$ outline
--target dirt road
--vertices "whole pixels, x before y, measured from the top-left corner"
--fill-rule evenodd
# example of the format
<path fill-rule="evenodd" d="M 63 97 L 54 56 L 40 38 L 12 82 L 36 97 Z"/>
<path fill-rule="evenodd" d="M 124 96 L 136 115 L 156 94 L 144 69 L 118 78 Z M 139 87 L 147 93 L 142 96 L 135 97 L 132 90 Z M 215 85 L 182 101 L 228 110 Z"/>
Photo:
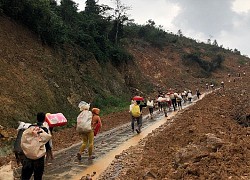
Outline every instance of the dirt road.
<path fill-rule="evenodd" d="M 153 120 L 148 115 L 144 115 L 143 120 L 142 133 L 138 135 L 136 132 L 132 132 L 130 122 L 105 132 L 101 133 L 96 137 L 95 142 L 95 147 L 94 154 L 97 158 L 93 160 L 88 160 L 87 151 L 83 154 L 81 162 L 77 160 L 76 155 L 80 148 L 81 142 L 73 145 L 65 149 L 55 152 L 55 158 L 52 164 L 48 164 L 45 169 L 45 172 L 43 178 L 45 180 L 52 180 L 75 179 L 79 179 L 83 176 L 90 174 L 95 174 L 95 179 L 104 170 L 105 170 L 114 158 L 121 153 L 121 151 L 125 150 L 129 147 L 140 143 L 141 138 L 142 139 L 157 128 L 164 123 L 171 123 L 170 118 L 178 113 L 182 112 L 186 108 L 194 104 L 198 97 L 194 96 L 193 103 L 188 102 L 183 104 L 183 110 L 179 111 L 174 111 L 172 110 L 168 111 L 168 117 L 166 118 L 163 111 L 155 111 Z M 16 169 L 14 174 L 17 179 L 20 175 L 20 168 Z M 99 165 L 102 168 L 98 168 Z M 111 150 L 113 152 L 110 154 Z"/>
<path fill-rule="evenodd" d="M 102 161 L 99 161 L 112 150 L 114 150 L 122 144 L 126 143 L 130 139 L 136 136 L 140 138 L 133 141 L 132 144 L 135 145 L 139 140 L 147 135 L 143 133 L 145 129 L 149 129 L 147 133 L 149 133 L 156 128 L 160 126 L 161 122 L 157 127 L 152 126 L 160 121 L 166 122 L 162 120 L 166 118 L 162 111 L 156 111 L 154 114 L 154 118 L 152 119 L 147 115 L 143 117 L 143 123 L 142 132 L 139 136 L 136 132 L 132 132 L 130 122 L 123 125 L 105 132 L 101 133 L 95 140 L 95 151 L 94 153 L 97 158 L 91 161 L 87 160 L 87 152 L 80 162 L 77 160 L 76 155 L 80 147 L 81 143 L 76 144 L 68 148 L 56 153 L 55 158 L 52 164 L 47 166 L 45 171 L 44 178 L 46 180 L 55 179 L 71 179 L 80 174 L 85 174 L 84 170 L 93 165 Z M 192 104 L 187 103 L 183 105 L 183 109 L 187 107 Z M 168 114 L 169 117 L 177 112 L 170 111 Z M 94 168 L 92 172 L 96 172 L 97 173 L 96 177 L 99 173 Z M 130 146 L 125 145 L 124 149 L 126 149 Z M 113 160 L 114 156 L 112 156 L 108 159 Z M 109 164 L 103 165 L 100 166 L 106 166 Z M 194 100 L 197 98 L 195 96 Z"/>

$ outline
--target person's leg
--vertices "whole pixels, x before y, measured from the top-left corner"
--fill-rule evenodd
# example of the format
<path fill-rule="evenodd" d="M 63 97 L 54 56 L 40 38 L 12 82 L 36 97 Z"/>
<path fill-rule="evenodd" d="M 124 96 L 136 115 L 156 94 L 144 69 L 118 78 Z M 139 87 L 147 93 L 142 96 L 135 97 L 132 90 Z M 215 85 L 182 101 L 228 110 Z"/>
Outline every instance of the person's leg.
<path fill-rule="evenodd" d="M 34 165 L 32 161 L 32 160 L 29 159 L 25 157 L 24 161 L 23 159 L 22 169 L 21 180 L 30 180 L 31 177 L 33 173 L 34 169 Z"/>
<path fill-rule="evenodd" d="M 47 149 L 46 152 L 46 164 L 50 163 L 54 158 L 53 156 L 52 149 Z"/>
<path fill-rule="evenodd" d="M 84 133 L 83 135 L 82 133 L 82 138 L 83 142 L 80 148 L 80 153 L 84 153 L 83 152 L 85 149 L 87 145 L 88 141 L 88 134 Z"/>
<path fill-rule="evenodd" d="M 178 105 L 179 110 L 181 110 L 182 109 L 181 104 L 181 100 L 180 102 L 179 100 Z"/>
<path fill-rule="evenodd" d="M 152 118 L 153 112 L 153 107 L 150 107 L 149 110 L 151 116 Z"/>
<path fill-rule="evenodd" d="M 170 112 L 171 105 L 171 101 L 168 101 L 168 109 Z"/>
<path fill-rule="evenodd" d="M 137 133 L 140 133 L 141 132 L 142 120 L 142 115 L 139 115 L 141 116 L 137 118 L 137 124 L 138 126 Z"/>
<path fill-rule="evenodd" d="M 82 138 L 83 142 L 80 148 L 79 154 L 78 152 L 77 155 L 78 160 L 81 160 L 81 155 L 84 151 L 87 145 L 88 141 L 88 137 L 86 133 L 84 133 L 83 135 L 82 133 Z"/>
<path fill-rule="evenodd" d="M 34 180 L 42 180 L 42 178 L 44 171 L 44 155 L 43 157 L 36 160 L 34 160 Z"/>
<path fill-rule="evenodd" d="M 94 131 L 92 131 L 88 133 L 88 137 L 89 147 L 88 149 L 89 159 L 93 159 L 95 157 L 91 154 L 93 154 L 94 142 Z"/>
<path fill-rule="evenodd" d="M 176 100 L 174 99 L 172 99 L 172 103 L 174 111 L 176 110 Z"/>
<path fill-rule="evenodd" d="M 134 126 L 135 118 L 133 117 L 131 117 L 131 124 L 132 130 L 134 133 Z"/>

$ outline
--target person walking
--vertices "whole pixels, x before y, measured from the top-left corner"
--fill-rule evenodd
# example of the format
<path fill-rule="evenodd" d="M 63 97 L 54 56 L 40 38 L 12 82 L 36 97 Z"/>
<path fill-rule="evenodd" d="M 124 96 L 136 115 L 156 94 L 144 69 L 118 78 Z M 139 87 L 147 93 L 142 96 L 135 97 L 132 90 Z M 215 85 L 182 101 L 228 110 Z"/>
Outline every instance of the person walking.
<path fill-rule="evenodd" d="M 176 97 L 173 91 L 170 92 L 170 97 L 171 101 L 174 111 L 176 111 L 176 107 L 177 105 L 176 101 Z"/>
<path fill-rule="evenodd" d="M 99 133 L 102 126 L 102 124 L 101 119 L 99 115 L 100 113 L 100 109 L 98 108 L 93 108 L 92 111 L 93 116 L 92 117 L 92 121 L 91 126 L 92 124 L 92 128 L 94 131 L 94 136 L 95 136 Z"/>
<path fill-rule="evenodd" d="M 159 94 L 158 97 L 157 101 L 158 103 L 158 107 L 159 111 L 163 111 L 163 109 L 162 98 L 163 98 L 161 94 Z"/>
<path fill-rule="evenodd" d="M 80 109 L 81 113 L 78 115 L 77 120 L 77 128 L 76 130 L 78 131 L 82 138 L 82 144 L 77 155 L 77 159 L 80 161 L 82 158 L 82 154 L 87 146 L 88 144 L 88 159 L 90 160 L 95 158 L 96 157 L 91 154 L 93 154 L 94 142 L 94 131 L 92 125 L 92 113 L 93 112 L 89 111 L 90 106 L 91 105 L 83 101 L 81 101 L 78 106 Z"/>
<path fill-rule="evenodd" d="M 221 83 L 221 87 L 224 91 L 224 81 L 222 81 Z"/>
<path fill-rule="evenodd" d="M 168 92 L 165 96 L 167 104 L 168 110 L 169 111 L 170 111 L 171 105 L 172 105 L 170 97 L 170 93 Z"/>
<path fill-rule="evenodd" d="M 153 118 L 153 113 L 154 103 L 153 98 L 152 100 L 150 96 L 147 101 L 147 105 L 149 110 L 149 113 L 152 120 Z"/>
<path fill-rule="evenodd" d="M 43 155 L 43 156 L 37 159 L 32 159 L 25 157 L 22 164 L 21 179 L 22 180 L 31 180 L 29 179 L 33 176 L 31 175 L 34 174 L 34 180 L 42 180 L 42 178 L 44 171 L 45 155 Z M 47 128 L 42 126 L 45 121 L 45 113 L 41 112 L 38 113 L 37 114 L 37 121 L 36 125 L 31 125 L 29 128 L 33 126 L 37 126 L 42 129 L 48 134 L 49 134 L 49 132 Z M 51 148 L 49 142 L 49 141 L 44 145 L 46 150 L 47 151 L 51 150 Z"/>
<path fill-rule="evenodd" d="M 133 133 L 134 131 L 134 125 L 135 121 L 137 122 L 137 126 L 136 131 L 138 134 L 141 132 L 142 122 L 142 108 L 147 106 L 147 104 L 145 103 L 141 103 L 141 101 L 135 101 L 135 103 L 132 107 L 131 113 L 132 115 L 132 120 L 131 125 Z"/>
<path fill-rule="evenodd" d="M 209 91 L 209 85 L 210 84 L 206 83 L 206 90 Z"/>
<path fill-rule="evenodd" d="M 183 100 L 181 95 L 179 92 L 176 98 L 177 105 L 179 110 L 183 109 L 182 108 L 182 100 Z"/>
<path fill-rule="evenodd" d="M 192 101 L 193 95 L 192 97 L 192 92 L 193 91 L 189 90 L 187 95 L 189 103 L 193 102 Z"/>
<path fill-rule="evenodd" d="M 196 89 L 196 94 L 198 99 L 199 99 L 201 94 L 199 90 L 200 89 Z"/>

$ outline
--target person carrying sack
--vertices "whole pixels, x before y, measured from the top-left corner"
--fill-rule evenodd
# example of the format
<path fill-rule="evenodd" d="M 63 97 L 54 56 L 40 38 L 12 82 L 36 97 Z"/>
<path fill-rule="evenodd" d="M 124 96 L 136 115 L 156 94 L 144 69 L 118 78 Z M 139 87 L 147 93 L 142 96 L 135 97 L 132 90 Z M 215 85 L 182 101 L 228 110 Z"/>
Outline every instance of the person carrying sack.
<path fill-rule="evenodd" d="M 76 130 L 80 135 L 82 138 L 83 143 L 82 144 L 78 153 L 77 154 L 77 158 L 79 161 L 83 158 L 81 156 L 85 149 L 88 144 L 88 155 L 89 155 L 88 159 L 90 160 L 96 158 L 91 154 L 93 153 L 94 143 L 94 132 L 92 128 L 92 113 L 93 112 L 89 111 L 90 105 L 84 101 L 81 101 L 78 106 L 80 109 L 81 113 L 78 115 L 77 120 L 77 125 Z"/>
<path fill-rule="evenodd" d="M 44 171 L 44 163 L 45 155 L 47 150 L 51 149 L 50 147 L 49 140 L 51 139 L 51 135 L 48 133 L 48 129 L 47 128 L 42 126 L 45 120 L 45 113 L 41 112 L 37 114 L 37 123 L 38 124 L 29 126 L 29 128 L 24 131 L 21 138 L 21 147 L 25 156 L 25 158 L 23 161 L 22 166 L 23 164 L 22 169 L 21 180 L 29 180 L 34 172 L 34 180 L 42 180 L 42 178 Z"/>

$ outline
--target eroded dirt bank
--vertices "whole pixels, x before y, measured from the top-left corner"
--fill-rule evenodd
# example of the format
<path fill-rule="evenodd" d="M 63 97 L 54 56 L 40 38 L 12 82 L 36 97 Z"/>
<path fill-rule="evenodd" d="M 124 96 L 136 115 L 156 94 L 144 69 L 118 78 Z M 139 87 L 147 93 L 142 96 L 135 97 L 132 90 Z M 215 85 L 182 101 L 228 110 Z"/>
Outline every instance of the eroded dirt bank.
<path fill-rule="evenodd" d="M 250 131 L 249 127 L 243 127 L 249 125 L 250 106 L 249 97 L 250 93 L 249 79 L 249 75 L 237 79 L 229 83 L 228 80 L 224 91 L 220 90 L 212 93 L 204 98 L 196 104 L 174 118 L 173 123 L 169 126 L 167 124 L 152 133 L 146 138 L 142 140 L 140 144 L 125 151 L 116 158 L 105 172 L 98 179 L 120 179 L 124 180 L 129 179 L 195 179 L 250 179 L 250 139 L 249 137 Z"/>

